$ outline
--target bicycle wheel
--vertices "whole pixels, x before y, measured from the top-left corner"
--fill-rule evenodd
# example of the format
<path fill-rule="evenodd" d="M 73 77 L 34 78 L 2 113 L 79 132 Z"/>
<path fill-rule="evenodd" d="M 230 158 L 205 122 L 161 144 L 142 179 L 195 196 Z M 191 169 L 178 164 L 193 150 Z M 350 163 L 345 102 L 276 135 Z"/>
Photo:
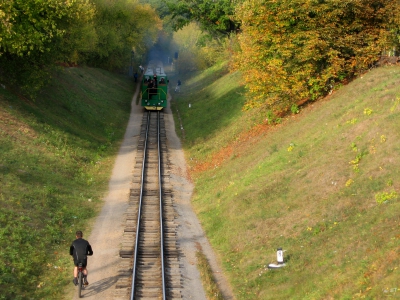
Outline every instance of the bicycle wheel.
<path fill-rule="evenodd" d="M 81 298 L 81 296 L 82 298 L 81 293 L 83 282 L 83 276 L 82 272 L 79 272 L 78 275 L 78 298 Z"/>

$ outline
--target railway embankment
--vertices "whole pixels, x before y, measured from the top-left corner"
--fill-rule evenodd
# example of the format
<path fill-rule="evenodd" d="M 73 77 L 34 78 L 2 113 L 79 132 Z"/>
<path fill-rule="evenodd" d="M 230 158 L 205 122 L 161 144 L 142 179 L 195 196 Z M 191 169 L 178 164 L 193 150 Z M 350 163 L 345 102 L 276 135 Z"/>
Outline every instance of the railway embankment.
<path fill-rule="evenodd" d="M 99 69 L 83 68 L 65 68 L 60 73 L 55 74 L 49 87 L 34 100 L 27 99 L 5 86 L 0 89 L 0 237 L 1 244 L 0 259 L 0 281 L 1 299 L 63 299 L 66 286 L 72 286 L 72 264 L 68 249 L 76 230 L 83 230 L 85 238 L 89 237 L 93 218 L 97 215 L 102 205 L 102 198 L 107 190 L 109 177 L 129 118 L 131 101 L 134 88 L 131 80 Z"/>
<path fill-rule="evenodd" d="M 238 299 L 339 299 L 362 298 L 379 299 L 398 296 L 400 292 L 399 250 L 400 168 L 400 66 L 388 66 L 372 69 L 345 86 L 338 87 L 328 97 L 304 106 L 281 118 L 273 118 L 265 106 L 243 112 L 242 108 L 246 100 L 239 74 L 229 73 L 225 66 L 221 65 L 205 71 L 184 76 L 180 93 L 175 93 L 171 108 L 176 116 L 177 131 L 179 135 L 183 127 L 185 135 L 181 137 L 195 191 L 192 203 L 208 237 L 220 260 Z M 277 263 L 277 248 L 283 248 L 285 267 L 273 270 L 268 268 L 269 263 Z"/>
<path fill-rule="evenodd" d="M 221 65 L 197 74 L 180 75 L 182 86 L 179 94 L 173 94 L 172 111 L 179 110 L 178 133 L 184 128 L 182 143 L 189 168 L 187 176 L 196 185 L 192 204 L 213 247 L 237 299 L 369 298 L 374 299 L 398 295 L 400 275 L 398 265 L 399 233 L 400 153 L 400 70 L 398 66 L 376 68 L 334 91 L 328 98 L 312 103 L 284 117 L 273 119 L 265 108 L 242 111 L 245 100 L 240 74 L 230 73 Z M 56 76 L 51 86 L 33 102 L 7 89 L 0 89 L 0 181 L 1 267 L 0 288 L 4 297 L 11 299 L 25 298 L 44 299 L 62 295 L 71 278 L 71 260 L 66 252 L 76 228 L 83 229 L 88 237 L 92 218 L 98 213 L 117 152 L 128 122 L 133 86 L 129 80 L 95 69 L 71 68 Z M 284 248 L 285 267 L 278 270 L 268 269 L 268 264 L 276 262 L 276 248 Z"/>

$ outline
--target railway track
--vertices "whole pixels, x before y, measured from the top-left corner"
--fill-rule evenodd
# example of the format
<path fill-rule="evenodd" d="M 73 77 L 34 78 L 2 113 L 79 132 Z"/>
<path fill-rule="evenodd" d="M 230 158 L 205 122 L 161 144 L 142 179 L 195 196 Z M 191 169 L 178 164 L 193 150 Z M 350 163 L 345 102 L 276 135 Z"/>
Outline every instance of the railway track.
<path fill-rule="evenodd" d="M 134 188 L 131 189 L 129 207 L 127 211 L 122 246 L 119 254 L 122 259 L 114 299 L 181 299 L 181 277 L 179 267 L 179 253 L 176 240 L 176 233 L 175 214 L 171 189 L 169 184 L 168 153 L 166 145 L 166 137 L 163 112 L 144 112 L 133 178 Z"/>

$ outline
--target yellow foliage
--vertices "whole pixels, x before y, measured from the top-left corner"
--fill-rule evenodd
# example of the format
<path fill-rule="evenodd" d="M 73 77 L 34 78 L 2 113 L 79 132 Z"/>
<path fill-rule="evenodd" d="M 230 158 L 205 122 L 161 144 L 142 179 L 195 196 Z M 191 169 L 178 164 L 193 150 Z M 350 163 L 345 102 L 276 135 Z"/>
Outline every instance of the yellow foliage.
<path fill-rule="evenodd" d="M 286 111 L 294 104 L 300 105 L 309 100 L 315 100 L 331 91 L 336 82 L 342 82 L 366 69 L 377 60 L 379 55 L 387 45 L 389 40 L 394 41 L 392 31 L 385 30 L 389 23 L 396 28 L 400 28 L 400 22 L 394 11 L 400 11 L 397 0 L 378 0 L 381 8 L 377 9 L 374 2 L 358 0 L 328 1 L 323 2 L 315 1 L 285 0 L 279 1 L 247 0 L 237 7 L 236 13 L 242 24 L 242 32 L 238 38 L 241 49 L 235 56 L 235 66 L 243 72 L 248 92 L 248 102 L 245 107 L 267 106 L 274 111 Z"/>

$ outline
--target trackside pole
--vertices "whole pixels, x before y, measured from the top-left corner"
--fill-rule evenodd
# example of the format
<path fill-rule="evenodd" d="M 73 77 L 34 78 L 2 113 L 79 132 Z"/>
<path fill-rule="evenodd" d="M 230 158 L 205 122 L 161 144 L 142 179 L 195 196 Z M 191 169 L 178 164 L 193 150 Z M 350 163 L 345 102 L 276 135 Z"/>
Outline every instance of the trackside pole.
<path fill-rule="evenodd" d="M 274 269 L 283 267 L 287 264 L 284 263 L 283 251 L 282 248 L 278 248 L 277 251 L 277 263 L 272 263 L 268 265 L 268 268 L 270 268 Z"/>
<path fill-rule="evenodd" d="M 278 264 L 282 264 L 284 263 L 283 254 L 282 248 L 278 248 L 277 251 L 277 260 Z"/>

